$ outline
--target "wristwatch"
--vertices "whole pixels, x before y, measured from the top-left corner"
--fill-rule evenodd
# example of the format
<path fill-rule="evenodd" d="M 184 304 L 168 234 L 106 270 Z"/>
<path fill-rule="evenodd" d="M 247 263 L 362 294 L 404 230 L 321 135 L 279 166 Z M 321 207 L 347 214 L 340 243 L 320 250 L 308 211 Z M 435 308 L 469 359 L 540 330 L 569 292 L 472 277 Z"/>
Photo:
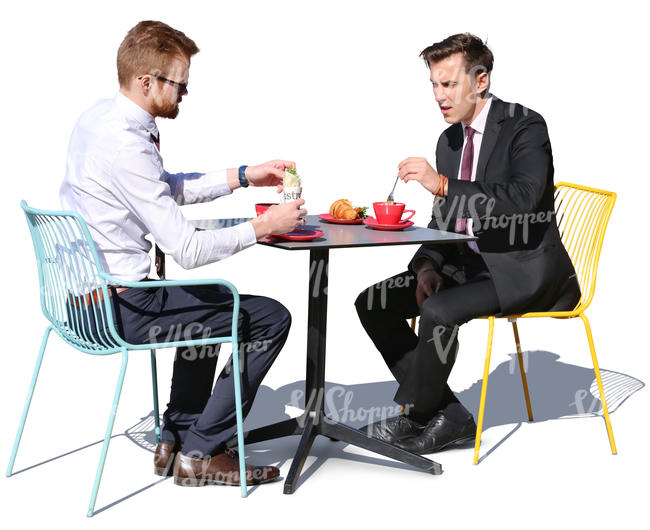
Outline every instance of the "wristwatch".
<path fill-rule="evenodd" d="M 245 188 L 249 186 L 249 183 L 245 175 L 245 171 L 248 166 L 244 165 L 242 165 L 241 167 L 240 165 L 238 172 L 239 182 L 241 186 Z"/>

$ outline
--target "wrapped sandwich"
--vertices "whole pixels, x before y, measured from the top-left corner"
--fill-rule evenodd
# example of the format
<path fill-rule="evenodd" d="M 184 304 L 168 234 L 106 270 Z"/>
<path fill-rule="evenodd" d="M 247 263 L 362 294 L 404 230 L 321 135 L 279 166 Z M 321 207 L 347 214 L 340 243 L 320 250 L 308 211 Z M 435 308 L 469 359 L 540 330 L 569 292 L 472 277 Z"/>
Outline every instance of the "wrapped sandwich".
<path fill-rule="evenodd" d="M 289 202 L 301 198 L 302 189 L 301 184 L 301 179 L 294 168 L 289 167 L 285 169 L 283 180 L 283 198 L 284 202 Z"/>

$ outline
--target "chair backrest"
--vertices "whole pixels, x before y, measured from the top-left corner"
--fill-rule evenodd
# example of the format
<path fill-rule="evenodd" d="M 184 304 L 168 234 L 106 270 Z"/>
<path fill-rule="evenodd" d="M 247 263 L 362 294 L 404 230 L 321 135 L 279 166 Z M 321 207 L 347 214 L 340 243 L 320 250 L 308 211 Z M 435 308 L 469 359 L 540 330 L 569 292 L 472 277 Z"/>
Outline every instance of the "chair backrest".
<path fill-rule="evenodd" d="M 25 212 L 35 251 L 39 276 L 41 305 L 43 313 L 64 340 L 82 351 L 99 354 L 110 353 L 121 349 L 108 330 L 113 327 L 111 307 L 106 282 L 98 276 L 102 270 L 96 248 L 84 220 L 76 212 L 38 210 L 30 207 L 22 200 L 21 206 Z"/>
<path fill-rule="evenodd" d="M 598 263 L 607 225 L 616 199 L 616 193 L 563 182 L 555 185 L 555 205 L 557 222 L 562 242 L 567 251 L 576 271 L 581 291 L 580 301 L 574 310 L 584 310 L 590 303 L 594 295 Z"/>

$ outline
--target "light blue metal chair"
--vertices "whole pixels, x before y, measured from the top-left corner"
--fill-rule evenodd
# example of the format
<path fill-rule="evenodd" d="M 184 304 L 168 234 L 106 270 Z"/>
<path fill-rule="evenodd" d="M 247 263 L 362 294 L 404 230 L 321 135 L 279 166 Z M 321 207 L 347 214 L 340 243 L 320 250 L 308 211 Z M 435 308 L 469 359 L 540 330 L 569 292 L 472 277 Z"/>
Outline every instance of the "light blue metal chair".
<path fill-rule="evenodd" d="M 159 411 L 155 352 L 157 348 L 202 346 L 228 342 L 232 343 L 232 352 L 236 406 L 237 432 L 242 496 L 247 497 L 241 394 L 241 376 L 238 349 L 238 320 L 240 299 L 237 289 L 227 281 L 218 279 L 198 280 L 133 282 L 119 280 L 104 272 L 94 243 L 85 222 L 79 214 L 69 211 L 48 211 L 31 208 L 22 200 L 21 205 L 25 213 L 33 242 L 38 268 L 42 312 L 51 323 L 45 330 L 6 474 L 11 475 L 49 335 L 52 329 L 67 343 L 82 352 L 94 355 L 122 354 L 122 362 L 88 509 L 88 517 L 92 516 L 101 479 L 128 361 L 128 350 L 150 350 L 153 387 L 156 444 L 160 439 Z M 109 284 L 133 288 L 146 288 L 167 286 L 222 285 L 231 290 L 234 300 L 233 307 L 232 330 L 230 336 L 159 343 L 131 344 L 121 338 L 115 327 L 108 288 Z"/>

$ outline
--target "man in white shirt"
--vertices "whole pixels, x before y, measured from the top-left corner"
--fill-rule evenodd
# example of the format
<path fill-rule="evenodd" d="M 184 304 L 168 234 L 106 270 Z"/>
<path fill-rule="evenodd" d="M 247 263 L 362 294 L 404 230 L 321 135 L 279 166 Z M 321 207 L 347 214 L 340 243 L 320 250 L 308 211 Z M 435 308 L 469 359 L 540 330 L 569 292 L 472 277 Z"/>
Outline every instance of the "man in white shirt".
<path fill-rule="evenodd" d="M 253 220 L 219 230 L 198 231 L 184 217 L 178 205 L 210 201 L 244 186 L 280 186 L 285 168 L 296 168 L 293 162 L 280 160 L 207 173 L 168 174 L 164 169 L 155 117 L 175 118 L 187 86 L 191 56 L 199 51 L 195 43 L 182 33 L 160 22 L 142 21 L 128 32 L 118 51 L 117 65 L 120 88 L 115 98 L 98 102 L 81 116 L 71 136 L 65 177 L 59 193 L 63 207 L 80 213 L 88 225 L 105 271 L 121 280 L 146 280 L 151 267 L 149 252 L 152 246 L 144 237 L 151 233 L 162 253 L 171 255 L 183 268 L 193 268 L 228 257 L 272 233 L 292 231 L 306 214 L 302 199 L 273 207 Z M 211 483 L 239 484 L 237 453 L 225 447 L 236 431 L 234 392 L 230 376 L 231 360 L 212 388 L 217 356 L 179 347 L 175 360 L 170 400 L 154 462 L 156 474 L 175 476 L 175 484 L 196 486 Z M 135 343 L 157 342 L 179 334 L 184 339 L 231 334 L 232 295 L 220 286 L 204 286 L 199 288 L 175 287 L 144 289 L 111 288 L 116 325 L 126 340 Z M 245 414 L 249 411 L 259 385 L 284 344 L 291 324 L 290 313 L 276 300 L 242 294 L 239 326 L 243 344 L 242 402 Z M 268 482 L 279 476 L 279 470 L 271 466 L 254 468 L 247 465 L 247 478 L 250 483 Z"/>

